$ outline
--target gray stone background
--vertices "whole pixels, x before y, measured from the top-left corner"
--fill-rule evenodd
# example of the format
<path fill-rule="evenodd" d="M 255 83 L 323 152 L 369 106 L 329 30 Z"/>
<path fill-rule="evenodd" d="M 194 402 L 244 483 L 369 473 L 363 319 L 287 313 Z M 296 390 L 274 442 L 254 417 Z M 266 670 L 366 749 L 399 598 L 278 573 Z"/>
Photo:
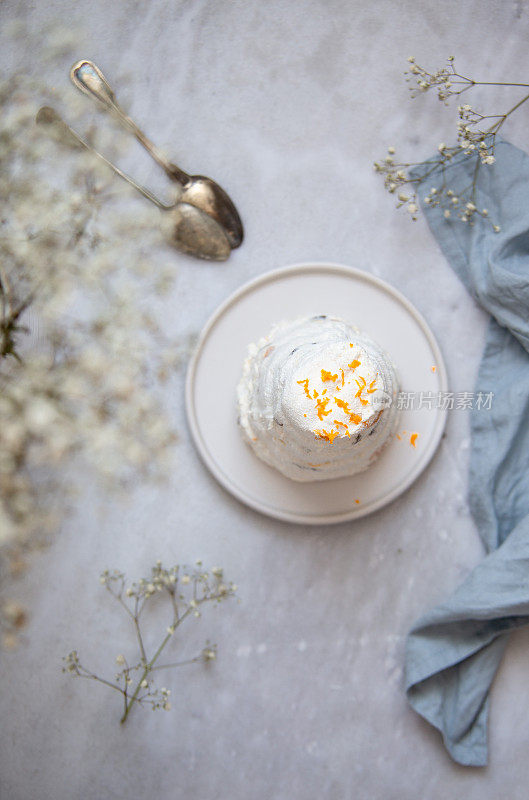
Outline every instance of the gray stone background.
<path fill-rule="evenodd" d="M 405 632 L 421 612 L 447 595 L 483 555 L 465 500 L 469 438 L 467 412 L 451 412 L 446 436 L 428 470 L 407 494 L 384 510 L 358 522 L 311 529 L 269 520 L 240 505 L 218 486 L 199 461 L 185 426 L 182 370 L 167 397 L 180 436 L 171 481 L 164 489 L 143 488 L 124 504 L 88 494 L 79 500 L 79 512 L 49 550 L 38 556 L 19 589 L 33 611 L 25 645 L 14 653 L 2 654 L 0 796 L 2 800 L 161 798 L 304 800 L 311 798 L 370 800 L 527 797 L 529 632 L 513 635 L 493 690 L 490 726 L 490 767 L 480 770 L 457 767 L 444 752 L 439 735 L 408 708 L 402 688 Z M 17 18 L 34 38 L 54 19 L 82 29 L 80 57 L 93 58 L 117 87 L 127 78 L 123 99 L 131 113 L 186 168 L 214 176 L 232 194 L 244 218 L 247 240 L 225 265 L 207 265 L 176 254 L 177 286 L 164 306 L 169 334 L 196 334 L 219 303 L 241 283 L 272 268 L 303 261 L 328 260 L 361 267 L 389 281 L 408 296 L 428 320 L 444 351 L 453 391 L 472 390 L 487 321 L 443 259 L 422 218 L 416 224 L 394 210 L 371 166 L 393 143 L 413 161 L 429 156 L 440 141 L 453 141 L 456 115 L 429 96 L 410 101 L 402 74 L 408 54 L 435 70 L 452 53 L 465 73 L 483 80 L 529 80 L 529 6 L 509 0 L 408 0 L 365 3 L 354 0 L 184 0 L 49 2 L 2 0 L 1 68 L 40 70 L 34 50 L 11 41 L 8 23 Z M 142 575 L 159 556 L 165 561 L 220 563 L 238 586 L 242 602 L 207 613 L 182 642 L 182 652 L 209 636 L 219 644 L 219 659 L 210 669 L 197 665 L 166 675 L 174 706 L 168 714 L 136 710 L 123 730 L 117 725 L 119 702 L 102 688 L 61 675 L 61 656 L 76 646 L 96 670 L 111 672 L 115 653 L 133 644 L 119 614 L 97 582 L 101 569 L 119 567 L 132 576 Z M 526 110 L 505 131 L 510 141 L 527 148 Z M 506 108 L 501 90 L 493 88 L 476 96 L 489 111 Z M 66 89 L 69 62 L 57 60 L 49 78 Z M 146 158 L 134 167 L 141 179 L 160 179 Z"/>

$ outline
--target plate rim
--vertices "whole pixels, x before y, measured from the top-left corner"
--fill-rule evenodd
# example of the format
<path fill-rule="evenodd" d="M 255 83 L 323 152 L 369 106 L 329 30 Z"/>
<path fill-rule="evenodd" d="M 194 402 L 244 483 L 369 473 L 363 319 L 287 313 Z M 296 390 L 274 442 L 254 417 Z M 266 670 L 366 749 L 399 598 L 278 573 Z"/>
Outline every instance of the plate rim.
<path fill-rule="evenodd" d="M 196 448 L 201 459 L 213 476 L 225 490 L 243 504 L 264 515 L 285 522 L 309 525 L 326 525 L 357 520 L 373 513 L 390 504 L 408 490 L 430 463 L 439 446 L 446 425 L 447 409 L 437 409 L 437 422 L 427 448 L 415 468 L 411 470 L 404 482 L 367 506 L 357 506 L 345 512 L 317 516 L 300 514 L 273 508 L 257 501 L 238 489 L 210 455 L 198 425 L 193 400 L 193 386 L 200 355 L 211 330 L 222 316 L 245 295 L 262 285 L 272 282 L 279 277 L 291 274 L 322 271 L 341 274 L 368 282 L 397 299 L 418 324 L 434 354 L 440 386 L 439 392 L 447 392 L 448 380 L 446 367 L 441 351 L 432 331 L 420 311 L 397 289 L 383 279 L 357 267 L 326 261 L 313 261 L 296 263 L 270 270 L 247 281 L 227 297 L 208 318 L 202 328 L 187 367 L 185 386 L 185 406 L 188 425 Z"/>

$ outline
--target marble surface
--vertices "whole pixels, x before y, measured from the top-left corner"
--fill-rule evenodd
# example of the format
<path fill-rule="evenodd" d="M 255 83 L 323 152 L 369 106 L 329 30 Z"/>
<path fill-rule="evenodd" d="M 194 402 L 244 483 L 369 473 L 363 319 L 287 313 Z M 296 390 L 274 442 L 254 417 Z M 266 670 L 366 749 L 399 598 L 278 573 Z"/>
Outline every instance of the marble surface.
<path fill-rule="evenodd" d="M 159 798 L 302 800 L 313 797 L 383 800 L 421 796 L 421 800 L 525 798 L 528 784 L 529 632 L 513 635 L 492 692 L 489 768 L 465 770 L 450 761 L 437 734 L 408 708 L 403 691 L 403 654 L 406 631 L 421 612 L 447 595 L 483 555 L 465 500 L 469 438 L 467 412 L 452 411 L 439 452 L 422 478 L 393 505 L 359 522 L 312 529 L 276 522 L 243 507 L 216 484 L 197 457 L 185 426 L 182 371 L 172 384 L 168 401 L 180 434 L 171 481 L 164 489 L 143 488 L 125 503 L 90 495 L 80 498 L 78 513 L 49 550 L 38 556 L 17 591 L 32 610 L 26 643 L 18 651 L 1 655 L 0 800 Z M 415 159 L 428 156 L 440 140 L 450 141 L 454 117 L 430 96 L 409 101 L 402 74 L 408 54 L 434 68 L 454 53 L 463 71 L 478 78 L 529 79 L 529 4 L 507 0 L 434 0 L 364 3 L 357 0 L 233 0 L 227 3 L 202 0 L 91 0 L 85 4 L 4 0 L 0 9 L 2 24 L 18 18 L 34 36 L 55 19 L 83 25 L 81 57 L 92 57 L 116 83 L 131 75 L 133 88 L 123 97 L 134 117 L 146 121 L 153 140 L 167 145 L 183 165 L 214 176 L 232 193 L 245 221 L 247 240 L 225 265 L 207 265 L 176 254 L 177 284 L 165 307 L 167 331 L 180 335 L 196 334 L 217 305 L 244 281 L 276 267 L 307 260 L 329 260 L 361 267 L 383 278 L 405 293 L 430 322 L 447 360 L 453 391 L 472 390 L 487 321 L 441 256 L 422 219 L 415 223 L 394 210 L 370 164 L 392 143 Z M 209 636 L 219 643 L 219 659 L 209 670 L 198 665 L 166 677 L 173 692 L 171 713 L 137 712 L 122 730 L 117 723 L 118 710 L 105 690 L 61 675 L 61 656 L 76 646 L 97 669 L 110 669 L 115 652 L 133 644 L 97 580 L 101 569 L 118 567 L 137 577 L 159 557 L 169 562 L 203 560 L 206 565 L 221 564 L 238 585 L 242 602 L 204 616 L 184 647 Z M 5 27 L 0 50 L 1 68 L 39 70 L 28 47 L 14 46 Z M 512 142 L 528 146 L 524 111 L 507 132 Z M 68 64 L 58 59 L 50 78 L 66 88 Z M 486 108 L 504 106 L 497 89 L 489 90 Z M 152 176 L 145 160 L 140 177 Z"/>

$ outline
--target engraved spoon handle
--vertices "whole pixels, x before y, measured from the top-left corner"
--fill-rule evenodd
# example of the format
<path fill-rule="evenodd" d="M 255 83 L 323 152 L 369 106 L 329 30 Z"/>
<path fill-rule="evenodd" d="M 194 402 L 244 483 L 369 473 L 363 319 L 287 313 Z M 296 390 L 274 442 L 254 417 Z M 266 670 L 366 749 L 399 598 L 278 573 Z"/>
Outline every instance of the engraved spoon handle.
<path fill-rule="evenodd" d="M 109 167 L 112 171 L 142 194 L 145 198 L 149 200 L 162 210 L 169 210 L 173 208 L 173 205 L 167 205 L 163 203 L 147 189 L 136 182 L 129 176 L 107 159 L 86 141 L 63 120 L 56 110 L 48 106 L 43 106 L 39 110 L 36 116 L 36 122 L 41 125 L 46 126 L 52 126 L 59 133 L 63 135 L 66 140 L 82 146 L 94 154 Z"/>
<path fill-rule="evenodd" d="M 79 90 L 97 100 L 109 111 L 114 112 L 121 123 L 132 132 L 134 136 L 171 178 L 183 184 L 189 182 L 190 176 L 174 164 L 170 162 L 148 138 L 138 126 L 122 109 L 118 103 L 115 94 L 100 69 L 92 61 L 82 60 L 75 63 L 70 70 L 70 77 L 73 83 Z"/>

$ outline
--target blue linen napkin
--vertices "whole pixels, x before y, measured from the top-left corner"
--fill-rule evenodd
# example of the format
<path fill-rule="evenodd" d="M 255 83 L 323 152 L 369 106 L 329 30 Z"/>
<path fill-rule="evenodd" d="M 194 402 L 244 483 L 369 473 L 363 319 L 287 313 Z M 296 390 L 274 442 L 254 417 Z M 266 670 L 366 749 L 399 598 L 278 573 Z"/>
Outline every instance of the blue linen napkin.
<path fill-rule="evenodd" d="M 446 220 L 439 208 L 432 208 L 422 202 L 436 179 L 432 175 L 419 194 L 430 227 L 449 262 L 478 303 L 492 315 L 477 381 L 477 389 L 494 393 L 491 410 L 471 410 L 471 448 L 469 482 L 469 505 L 487 554 L 451 597 L 421 618 L 411 629 L 407 640 L 405 674 L 407 697 L 412 707 L 441 732 L 447 750 L 455 761 L 467 766 L 485 766 L 488 759 L 487 734 L 490 687 L 500 662 L 511 630 L 529 624 L 529 156 L 504 140 L 496 143 L 496 164 L 480 167 L 477 185 L 477 202 L 502 229 L 496 234 L 489 223 L 477 219 L 473 228 L 457 219 Z M 448 170 L 449 187 L 457 193 L 471 182 L 476 161 L 468 158 Z"/>

